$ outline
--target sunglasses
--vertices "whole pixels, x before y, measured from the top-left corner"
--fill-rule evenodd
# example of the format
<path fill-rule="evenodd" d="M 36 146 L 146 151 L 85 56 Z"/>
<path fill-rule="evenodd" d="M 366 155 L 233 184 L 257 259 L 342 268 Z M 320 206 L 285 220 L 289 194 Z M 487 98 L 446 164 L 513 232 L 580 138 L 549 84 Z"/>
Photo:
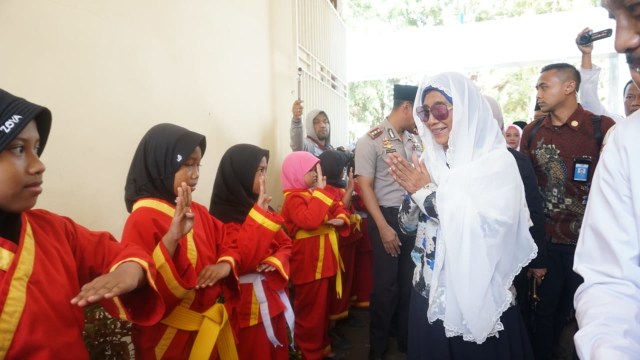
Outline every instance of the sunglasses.
<path fill-rule="evenodd" d="M 449 112 L 454 106 L 448 107 L 445 103 L 439 102 L 435 102 L 430 108 L 426 106 L 417 107 L 416 112 L 421 121 L 426 122 L 429 120 L 429 116 L 432 115 L 436 120 L 441 121 L 446 120 L 449 116 Z"/>

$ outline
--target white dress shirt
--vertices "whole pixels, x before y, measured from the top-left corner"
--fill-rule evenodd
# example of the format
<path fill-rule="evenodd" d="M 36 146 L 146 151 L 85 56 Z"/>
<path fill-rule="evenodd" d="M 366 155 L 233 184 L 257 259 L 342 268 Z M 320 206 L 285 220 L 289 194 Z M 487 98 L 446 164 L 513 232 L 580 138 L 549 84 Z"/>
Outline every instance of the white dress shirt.
<path fill-rule="evenodd" d="M 638 163 L 640 156 L 640 111 L 618 125 L 604 149 L 595 173 L 575 255 L 574 270 L 585 278 L 575 295 L 574 302 L 579 329 L 574 338 L 577 351 L 580 359 L 640 359 L 640 167 Z"/>
<path fill-rule="evenodd" d="M 620 121 L 625 119 L 625 117 L 619 114 L 608 111 L 604 105 L 600 100 L 598 93 L 599 73 L 600 75 L 601 68 L 595 65 L 593 65 L 592 69 L 579 68 L 581 79 L 579 94 L 580 102 L 584 109 L 589 111 L 597 115 L 604 115 L 610 117 L 617 123 Z"/>

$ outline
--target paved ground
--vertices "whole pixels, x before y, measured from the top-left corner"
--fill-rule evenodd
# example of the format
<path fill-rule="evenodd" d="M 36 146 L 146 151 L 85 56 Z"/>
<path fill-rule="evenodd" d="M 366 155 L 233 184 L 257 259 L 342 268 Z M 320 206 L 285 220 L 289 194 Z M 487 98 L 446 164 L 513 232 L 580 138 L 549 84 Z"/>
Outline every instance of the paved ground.
<path fill-rule="evenodd" d="M 353 347 L 349 350 L 339 350 L 335 349 L 336 354 L 347 360 L 367 360 L 370 350 L 368 333 L 369 327 L 369 314 L 368 310 L 358 309 L 351 310 L 351 316 L 358 320 L 353 322 L 358 324 L 350 324 L 346 321 L 339 324 L 337 328 L 351 343 Z M 397 351 L 393 338 L 390 342 L 389 349 L 385 355 L 385 360 L 405 360 L 405 355 Z"/>

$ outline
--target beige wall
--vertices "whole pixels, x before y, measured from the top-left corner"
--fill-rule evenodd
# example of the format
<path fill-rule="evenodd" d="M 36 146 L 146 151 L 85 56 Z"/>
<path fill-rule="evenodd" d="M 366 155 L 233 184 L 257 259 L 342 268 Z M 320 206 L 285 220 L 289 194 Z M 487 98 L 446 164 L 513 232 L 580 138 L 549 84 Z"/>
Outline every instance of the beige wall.
<path fill-rule="evenodd" d="M 272 153 L 269 174 L 269 192 L 275 196 L 274 206 L 281 203 L 279 175 L 281 161 L 289 151 L 288 131 L 291 102 L 295 99 L 296 80 L 294 0 L 257 1 L 253 0 L 138 0 L 134 1 L 62 0 L 0 0 L 0 87 L 51 109 L 54 120 L 48 144 L 43 156 L 46 166 L 44 189 L 37 206 L 65 215 L 90 228 L 110 230 L 119 238 L 126 216 L 123 188 L 131 158 L 140 138 L 153 124 L 170 121 L 206 135 L 208 143 L 195 200 L 208 206 L 215 172 L 222 153 L 231 145 L 242 142 L 251 143 L 270 149 Z"/>

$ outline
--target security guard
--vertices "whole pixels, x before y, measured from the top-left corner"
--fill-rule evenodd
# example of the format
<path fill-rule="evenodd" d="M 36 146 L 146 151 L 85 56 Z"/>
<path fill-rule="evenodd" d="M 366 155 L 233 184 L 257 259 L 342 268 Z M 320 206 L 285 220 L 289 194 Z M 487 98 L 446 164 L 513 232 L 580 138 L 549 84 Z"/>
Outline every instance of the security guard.
<path fill-rule="evenodd" d="M 385 161 L 390 153 L 398 153 L 410 161 L 414 152 L 420 155 L 422 149 L 419 137 L 411 133 L 415 128 L 413 113 L 413 105 L 418 87 L 403 85 L 394 85 L 394 106 L 386 120 L 358 140 L 355 153 L 355 170 L 361 190 L 361 196 L 370 215 L 369 228 L 373 252 L 373 289 L 370 301 L 370 359 L 381 359 L 386 350 L 389 336 L 395 334 L 399 351 L 406 352 L 408 329 L 408 316 L 409 302 L 414 265 L 410 257 L 416 236 L 403 235 L 398 226 L 398 213 L 405 191 L 390 175 Z"/>

